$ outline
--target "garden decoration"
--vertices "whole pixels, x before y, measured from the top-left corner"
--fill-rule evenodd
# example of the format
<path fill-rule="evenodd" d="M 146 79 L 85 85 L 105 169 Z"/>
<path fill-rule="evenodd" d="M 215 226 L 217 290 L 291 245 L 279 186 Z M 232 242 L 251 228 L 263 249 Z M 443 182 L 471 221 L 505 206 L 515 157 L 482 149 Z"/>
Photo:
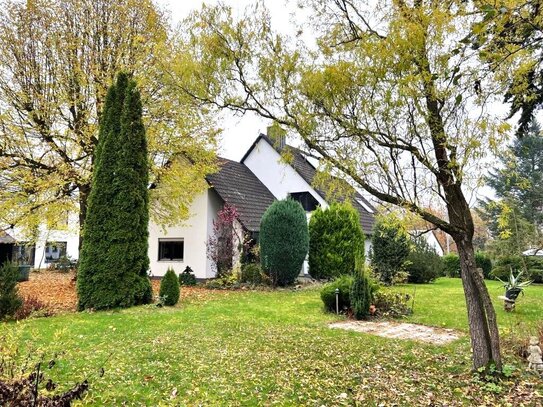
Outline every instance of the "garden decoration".
<path fill-rule="evenodd" d="M 542 351 L 539 345 L 539 339 L 533 335 L 530 339 L 528 349 L 528 369 L 533 369 L 538 372 L 543 373 L 543 368 Z"/>
<path fill-rule="evenodd" d="M 523 290 L 533 282 L 531 281 L 521 281 L 522 272 L 519 272 L 517 276 L 514 275 L 513 270 L 511 270 L 508 281 L 506 282 L 499 280 L 502 282 L 505 289 L 505 295 L 498 297 L 504 301 L 504 307 L 505 311 L 510 312 L 515 308 L 516 301 L 520 293 L 524 294 Z"/>

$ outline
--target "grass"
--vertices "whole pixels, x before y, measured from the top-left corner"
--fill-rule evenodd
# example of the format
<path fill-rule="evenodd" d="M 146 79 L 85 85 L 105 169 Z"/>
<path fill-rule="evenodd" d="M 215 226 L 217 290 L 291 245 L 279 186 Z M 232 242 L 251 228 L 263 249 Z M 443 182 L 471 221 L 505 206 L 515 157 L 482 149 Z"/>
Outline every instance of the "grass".
<path fill-rule="evenodd" d="M 465 301 L 460 278 L 441 278 L 431 284 L 408 284 L 396 286 L 394 290 L 405 292 L 414 297 L 414 314 L 407 318 L 410 322 L 458 329 L 467 331 L 467 314 L 465 308 Z M 500 282 L 487 280 L 486 283 L 497 313 L 498 323 L 501 330 L 507 331 L 522 327 L 524 331 L 528 330 L 535 334 L 537 324 L 543 321 L 543 285 L 531 285 L 525 289 L 525 295 L 519 296 L 515 312 L 504 312 L 503 301 L 497 298 L 505 293 Z"/>
<path fill-rule="evenodd" d="M 428 405 L 432 403 L 455 405 L 501 404 L 517 392 L 534 395 L 533 378 L 517 370 L 510 381 L 488 387 L 475 381 L 469 372 L 470 362 L 468 336 L 447 346 L 436 346 L 401 340 L 392 340 L 364 334 L 328 329 L 327 324 L 338 319 L 335 315 L 323 313 L 317 289 L 299 291 L 239 292 L 194 299 L 175 308 L 138 307 L 121 311 L 69 314 L 43 319 L 32 319 L 16 324 L 0 324 L 4 347 L 12 341 L 24 345 L 23 355 L 32 350 L 34 356 L 60 354 L 58 363 L 48 374 L 66 387 L 88 376 L 92 388 L 81 403 L 87 405 L 368 405 Z M 415 312 L 409 319 L 414 322 L 465 329 L 465 312 L 460 280 L 439 279 L 435 284 L 416 287 Z M 531 287 L 520 302 L 515 317 L 499 313 L 500 326 L 506 327 L 516 318 L 535 328 L 538 313 L 543 308 L 543 287 Z M 398 288 L 408 292 L 415 286 L 407 285 Z M 103 365 L 106 371 L 102 378 L 97 374 Z M 490 284 L 491 293 L 498 295 Z M 509 362 L 518 363 L 510 357 Z"/>

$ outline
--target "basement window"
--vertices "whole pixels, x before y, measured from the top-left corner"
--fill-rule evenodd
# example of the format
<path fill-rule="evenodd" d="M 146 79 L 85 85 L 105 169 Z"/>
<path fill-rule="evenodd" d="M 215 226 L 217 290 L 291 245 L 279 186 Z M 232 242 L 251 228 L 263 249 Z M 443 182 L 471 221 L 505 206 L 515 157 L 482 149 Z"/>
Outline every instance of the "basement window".
<path fill-rule="evenodd" d="M 170 238 L 168 239 L 159 239 L 159 246 L 158 261 L 175 261 L 182 262 L 184 255 L 184 240 L 181 238 Z"/>

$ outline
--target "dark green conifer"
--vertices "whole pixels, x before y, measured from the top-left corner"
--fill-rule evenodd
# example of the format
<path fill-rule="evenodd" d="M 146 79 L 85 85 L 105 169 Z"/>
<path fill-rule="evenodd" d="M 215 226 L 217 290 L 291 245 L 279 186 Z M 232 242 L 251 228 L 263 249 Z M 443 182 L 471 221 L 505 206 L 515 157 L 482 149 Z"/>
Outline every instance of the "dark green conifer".
<path fill-rule="evenodd" d="M 150 301 L 152 297 L 150 283 L 146 275 L 149 262 L 147 257 L 148 227 L 148 205 L 147 190 L 148 176 L 145 134 L 141 118 L 141 101 L 134 81 L 129 79 L 128 74 L 119 74 L 116 83 L 109 89 L 101 120 L 92 187 L 90 194 L 78 275 L 78 283 L 79 309 L 93 308 L 98 309 L 129 306 Z"/>

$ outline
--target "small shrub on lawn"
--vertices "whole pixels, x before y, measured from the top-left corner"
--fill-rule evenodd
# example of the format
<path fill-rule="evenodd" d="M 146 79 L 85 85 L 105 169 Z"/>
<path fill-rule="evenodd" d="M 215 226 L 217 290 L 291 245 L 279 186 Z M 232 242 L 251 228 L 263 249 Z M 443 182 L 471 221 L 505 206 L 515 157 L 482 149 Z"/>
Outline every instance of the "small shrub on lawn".
<path fill-rule="evenodd" d="M 22 300 L 22 304 L 14 314 L 14 320 L 22 320 L 31 317 L 47 317 L 53 315 L 47 308 L 45 304 L 38 299 L 29 295 Z"/>
<path fill-rule="evenodd" d="M 443 256 L 442 261 L 443 259 L 443 264 L 446 276 L 448 277 L 455 278 L 460 277 L 460 261 L 459 256 L 455 253 L 450 253 Z"/>
<path fill-rule="evenodd" d="M 418 238 L 414 240 L 414 244 L 407 259 L 408 263 L 406 266 L 406 270 L 409 275 L 407 280 L 412 283 L 430 283 L 443 273 L 443 263 L 441 257 L 430 247 L 425 239 L 421 238 Z"/>
<path fill-rule="evenodd" d="M 332 312 L 336 312 L 336 297 L 335 290 L 339 288 L 339 310 L 345 312 L 349 310 L 351 306 L 350 294 L 353 281 L 353 275 L 344 275 L 339 277 L 335 280 L 325 285 L 321 290 L 321 300 L 323 301 L 325 309 Z"/>
<path fill-rule="evenodd" d="M 378 316 L 393 317 L 400 317 L 411 314 L 411 310 L 408 303 L 411 298 L 410 294 L 394 292 L 384 289 L 374 293 L 374 304 L 376 308 L 376 313 Z"/>
<path fill-rule="evenodd" d="M 2 320 L 13 316 L 22 305 L 22 300 L 18 294 L 17 283 L 19 275 L 18 267 L 14 264 L 10 262 L 6 262 L 0 266 L 0 320 Z"/>
<path fill-rule="evenodd" d="M 192 270 L 188 265 L 184 270 L 179 276 L 179 284 L 183 286 L 192 286 L 196 285 L 196 278 Z"/>
<path fill-rule="evenodd" d="M 172 268 L 169 268 L 164 276 L 161 281 L 159 293 L 159 296 L 163 298 L 163 304 L 167 306 L 172 306 L 176 305 L 179 300 L 180 294 L 180 288 L 178 279 L 175 273 Z"/>
<path fill-rule="evenodd" d="M 355 273 L 351 289 L 350 296 L 351 304 L 354 318 L 358 320 L 367 318 L 370 314 L 370 306 L 373 300 L 372 291 L 369 275 L 369 268 L 364 262 L 363 258 L 359 257 L 356 261 Z"/>

